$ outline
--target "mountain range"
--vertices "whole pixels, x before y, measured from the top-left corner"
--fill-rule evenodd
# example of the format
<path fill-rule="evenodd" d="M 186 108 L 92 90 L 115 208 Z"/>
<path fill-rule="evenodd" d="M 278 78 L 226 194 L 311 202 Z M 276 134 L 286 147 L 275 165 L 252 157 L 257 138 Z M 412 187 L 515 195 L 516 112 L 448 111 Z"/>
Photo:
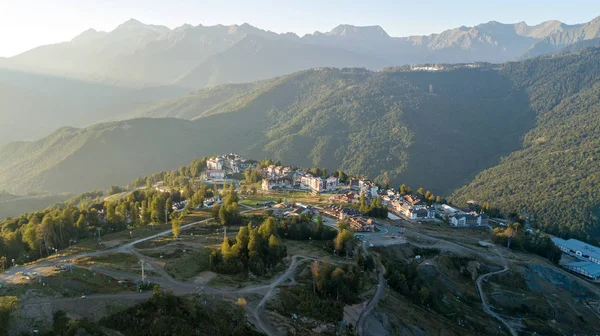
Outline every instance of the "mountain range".
<path fill-rule="evenodd" d="M 0 175 L 0 189 L 20 195 L 30 192 L 75 193 L 127 183 L 138 176 L 178 167 L 198 157 L 234 151 L 251 158 L 271 157 L 293 165 L 341 169 L 354 175 L 367 175 L 383 184 L 407 183 L 416 188 L 422 186 L 461 205 L 471 200 L 491 203 L 506 211 L 534 213 L 540 226 L 553 233 L 590 240 L 600 237 L 600 193 L 599 137 L 600 53 L 599 19 L 571 26 L 553 20 L 534 26 L 491 22 L 473 27 L 462 27 L 427 36 L 391 37 L 380 26 L 360 27 L 341 25 L 328 32 L 301 36 L 274 33 L 247 25 L 184 26 L 173 29 L 130 20 L 109 33 L 88 30 L 71 41 L 37 48 L 8 59 L 0 59 Z"/>
<path fill-rule="evenodd" d="M 415 188 L 423 186 L 436 194 L 447 195 L 458 205 L 471 200 L 491 203 L 506 211 L 535 213 L 539 224 L 549 232 L 590 240 L 600 237 L 598 214 L 600 199 L 597 187 L 600 183 L 599 142 L 600 49 L 587 49 L 573 53 L 541 57 L 498 65 L 477 63 L 420 68 L 408 66 L 388 68 L 376 72 L 359 68 L 318 68 L 247 84 L 230 84 L 207 88 L 136 110 L 136 119 L 99 124 L 86 128 L 63 128 L 37 141 L 10 143 L 0 148 L 0 189 L 16 191 L 80 192 L 128 182 L 138 176 L 176 167 L 198 157 L 233 151 L 251 158 L 271 157 L 293 165 L 326 167 L 329 171 L 340 168 L 351 174 L 368 175 L 383 184 L 407 183 Z"/>
<path fill-rule="evenodd" d="M 279 34 L 257 28 L 245 23 L 241 25 L 192 26 L 188 24 L 172 29 L 158 25 L 150 25 L 131 19 L 109 32 L 101 32 L 91 29 L 82 33 L 70 41 L 36 48 L 5 60 L 0 65 L 6 67 L 114 84 L 134 86 L 159 86 L 177 84 L 193 89 L 221 84 L 251 81 L 282 75 L 310 67 L 334 66 L 339 67 L 365 67 L 372 70 L 379 70 L 384 67 L 408 64 L 440 63 L 489 62 L 497 63 L 557 52 L 575 43 L 600 37 L 600 17 L 583 24 L 569 25 L 556 21 L 547 21 L 534 26 L 521 22 L 514 24 L 504 24 L 494 21 L 471 27 L 464 26 L 425 36 L 391 37 L 379 26 L 360 27 L 349 25 L 340 25 L 328 32 L 317 32 L 300 37 L 292 33 Z M 235 71 L 229 68 L 237 64 Z"/>
<path fill-rule="evenodd" d="M 4 105 L 0 115 L 0 144 L 18 140 L 31 140 L 43 137 L 62 126 L 85 127 L 100 122 L 126 119 L 140 114 L 136 111 L 153 106 L 162 99 L 175 97 L 198 89 L 233 83 L 248 83 L 284 75 L 310 68 L 329 67 L 360 67 L 376 71 L 386 67 L 407 64 L 485 62 L 501 62 L 544 54 L 578 50 L 599 44 L 600 18 L 587 23 L 571 25 L 552 20 L 531 27 L 524 23 L 504 24 L 493 21 L 472 27 L 461 27 L 426 36 L 391 37 L 379 26 L 360 27 L 349 25 L 340 25 L 325 33 L 317 32 L 300 37 L 292 33 L 280 34 L 260 29 L 247 24 L 238 25 L 194 26 L 187 24 L 172 30 L 164 26 L 147 24 L 131 19 L 108 33 L 89 29 L 70 41 L 36 48 L 13 57 L 0 59 L 0 97 Z"/>

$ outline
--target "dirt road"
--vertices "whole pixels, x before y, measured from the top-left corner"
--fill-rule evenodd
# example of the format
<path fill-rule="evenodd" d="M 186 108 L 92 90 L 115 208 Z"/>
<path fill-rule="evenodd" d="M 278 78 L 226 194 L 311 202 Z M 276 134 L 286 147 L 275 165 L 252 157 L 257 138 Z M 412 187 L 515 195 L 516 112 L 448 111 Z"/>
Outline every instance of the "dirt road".
<path fill-rule="evenodd" d="M 384 266 L 379 264 L 378 271 L 378 282 L 377 289 L 373 297 L 368 301 L 367 305 L 360 315 L 358 320 L 356 324 L 356 329 L 357 335 L 361 336 L 364 335 L 364 328 L 365 322 L 370 314 L 377 305 L 381 298 L 383 294 L 383 289 L 385 288 L 386 284 L 384 276 L 385 270 Z"/>
<path fill-rule="evenodd" d="M 495 312 L 490 309 L 489 303 L 485 294 L 482 287 L 482 281 L 493 275 L 503 273 L 509 270 L 508 264 L 507 264 L 502 255 L 500 255 L 503 261 L 504 265 L 504 269 L 497 271 L 492 272 L 479 276 L 476 281 L 477 288 L 481 299 L 483 308 L 486 313 L 491 316 L 498 320 L 508 329 L 512 336 L 518 336 L 517 331 L 503 318 Z"/>

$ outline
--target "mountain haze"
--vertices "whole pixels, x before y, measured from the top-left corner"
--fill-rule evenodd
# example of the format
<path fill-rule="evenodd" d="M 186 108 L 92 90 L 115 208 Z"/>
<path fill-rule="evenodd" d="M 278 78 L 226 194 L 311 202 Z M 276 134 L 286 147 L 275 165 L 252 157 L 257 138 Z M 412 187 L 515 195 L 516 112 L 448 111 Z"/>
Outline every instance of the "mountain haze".
<path fill-rule="evenodd" d="M 168 85 L 176 81 L 188 84 L 192 90 L 206 86 L 243 81 L 254 81 L 272 76 L 288 74 L 306 67 L 367 67 L 373 70 L 406 64 L 484 62 L 501 62 L 554 52 L 574 43 L 598 37 L 598 22 L 597 18 L 587 23 L 568 26 L 558 21 L 548 21 L 531 27 L 525 23 L 505 24 L 493 21 L 472 27 L 460 27 L 425 36 L 390 37 L 381 26 L 359 27 L 347 24 L 340 25 L 328 32 L 317 32 L 300 37 L 292 33 L 279 34 L 257 28 L 247 24 L 238 25 L 194 26 L 188 24 L 172 29 L 163 26 L 147 24 L 131 19 L 108 33 L 89 29 L 70 41 L 36 48 L 0 62 L 0 66 L 26 71 L 32 71 L 129 86 Z M 274 70 L 262 68 L 258 60 L 245 59 L 259 56 L 271 56 L 270 63 Z M 226 73 L 229 69 L 224 67 L 236 64 L 257 65 L 259 69 L 237 68 L 236 75 Z M 302 63 L 295 53 L 309 58 Z"/>
<path fill-rule="evenodd" d="M 165 87 L 151 87 L 136 89 L 47 75 L 0 69 L 0 100 L 2 104 L 0 111 L 0 145 L 8 141 L 37 139 L 50 133 L 58 128 L 66 125 L 75 126 L 88 126 L 98 122 L 119 119 L 127 115 L 137 108 L 148 105 L 159 100 L 177 96 L 187 91 L 177 86 Z"/>

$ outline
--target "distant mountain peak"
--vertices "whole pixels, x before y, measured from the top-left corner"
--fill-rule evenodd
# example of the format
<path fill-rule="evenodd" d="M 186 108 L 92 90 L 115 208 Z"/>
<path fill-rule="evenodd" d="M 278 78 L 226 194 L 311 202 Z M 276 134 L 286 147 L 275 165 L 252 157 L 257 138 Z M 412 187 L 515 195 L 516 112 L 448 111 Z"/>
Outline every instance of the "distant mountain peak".
<path fill-rule="evenodd" d="M 146 24 L 143 23 L 133 18 L 131 18 L 117 27 L 117 29 L 122 28 L 122 29 L 126 29 L 137 28 L 146 27 Z"/>
<path fill-rule="evenodd" d="M 342 36 L 365 39 L 366 38 L 388 38 L 390 37 L 387 33 L 382 27 L 378 25 L 370 26 L 356 26 L 347 24 L 343 24 L 336 27 L 326 34 L 330 36 Z"/>
<path fill-rule="evenodd" d="M 90 28 L 80 34 L 74 38 L 73 37 L 72 42 L 78 43 L 79 42 L 87 42 L 96 39 L 105 35 L 107 33 L 98 31 L 92 28 Z"/>

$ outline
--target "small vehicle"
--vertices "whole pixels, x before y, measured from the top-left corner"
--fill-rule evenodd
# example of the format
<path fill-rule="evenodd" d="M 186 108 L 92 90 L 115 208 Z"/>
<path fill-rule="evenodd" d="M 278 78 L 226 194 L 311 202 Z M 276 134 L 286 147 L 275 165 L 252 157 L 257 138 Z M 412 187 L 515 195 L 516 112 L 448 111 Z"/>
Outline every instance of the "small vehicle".
<path fill-rule="evenodd" d="M 373 247 L 375 246 L 371 243 L 370 245 L 369 243 L 369 247 Z"/>
<path fill-rule="evenodd" d="M 86 299 L 86 297 L 87 296 L 83 295 L 82 294 L 81 299 Z"/>

